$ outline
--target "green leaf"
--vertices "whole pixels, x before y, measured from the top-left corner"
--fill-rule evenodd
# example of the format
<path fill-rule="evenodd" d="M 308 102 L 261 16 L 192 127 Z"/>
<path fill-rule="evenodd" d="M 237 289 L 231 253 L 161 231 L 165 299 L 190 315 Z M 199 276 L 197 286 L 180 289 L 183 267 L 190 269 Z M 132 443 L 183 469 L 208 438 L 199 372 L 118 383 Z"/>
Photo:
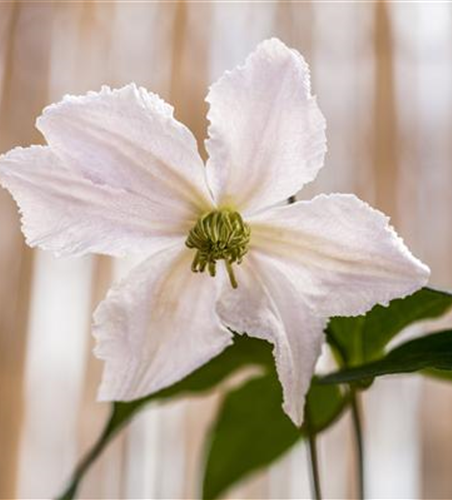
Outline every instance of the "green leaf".
<path fill-rule="evenodd" d="M 211 389 L 241 368 L 254 365 L 261 366 L 267 369 L 273 369 L 274 363 L 272 352 L 272 346 L 268 342 L 243 335 L 235 335 L 233 344 L 215 358 L 179 382 L 168 388 L 143 398 L 127 403 L 118 402 L 113 404 L 111 415 L 102 434 L 93 447 L 89 450 L 76 469 L 67 488 L 58 498 L 66 500 L 74 498 L 79 484 L 90 467 L 121 428 L 125 426 L 136 413 L 151 401 L 159 401 L 191 394 L 197 394 L 205 392 Z"/>
<path fill-rule="evenodd" d="M 282 410 L 282 389 L 275 372 L 269 372 L 265 376 L 251 380 L 241 387 L 230 392 L 225 398 L 211 433 L 210 443 L 208 448 L 206 466 L 203 483 L 203 497 L 207 499 L 216 498 L 238 481 L 260 468 L 268 465 L 282 455 L 307 434 L 305 428 L 298 429 Z M 346 405 L 347 399 L 337 386 L 320 386 L 313 383 L 307 399 L 307 408 L 310 418 L 310 429 L 313 434 L 320 432 L 333 423 L 339 416 Z"/>
<path fill-rule="evenodd" d="M 423 288 L 407 298 L 392 300 L 388 307 L 376 306 L 366 315 L 353 318 L 332 318 L 327 329 L 327 338 L 332 347 L 338 352 L 345 366 L 356 366 L 377 359 L 383 355 L 386 344 L 403 329 L 414 322 L 438 317 L 445 313 L 452 305 L 452 294 L 427 288 Z"/>
<path fill-rule="evenodd" d="M 320 385 L 318 377 L 314 377 L 309 391 L 307 397 L 305 412 L 305 422 L 306 420 L 306 415 L 309 414 L 309 432 L 312 434 L 320 433 L 326 429 L 335 422 L 350 401 L 349 394 L 334 386 L 328 386 Z M 303 425 L 301 431 L 303 437 L 308 436 L 308 429 Z"/>
<path fill-rule="evenodd" d="M 422 375 L 445 381 L 447 381 L 451 382 L 452 380 L 452 371 L 448 370 L 428 369 L 422 371 Z"/>
<path fill-rule="evenodd" d="M 360 366 L 343 370 L 323 377 L 320 381 L 322 384 L 329 383 L 344 383 L 357 382 L 374 377 L 391 374 L 408 373 L 426 369 L 447 370 L 452 370 L 452 330 L 447 330 L 422 337 L 412 340 L 403 344 L 391 351 L 382 359 Z"/>

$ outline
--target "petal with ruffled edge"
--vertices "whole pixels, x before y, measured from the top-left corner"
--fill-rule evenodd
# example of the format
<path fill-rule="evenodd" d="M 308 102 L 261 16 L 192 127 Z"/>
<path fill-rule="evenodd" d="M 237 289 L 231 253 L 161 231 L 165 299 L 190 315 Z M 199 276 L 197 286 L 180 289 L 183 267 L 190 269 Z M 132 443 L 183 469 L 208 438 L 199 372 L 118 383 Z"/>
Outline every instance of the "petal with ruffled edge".
<path fill-rule="evenodd" d="M 293 280 L 290 274 L 282 271 L 278 262 L 266 256 L 250 253 L 236 269 L 238 288 L 233 290 L 227 282 L 221 292 L 217 307 L 218 313 L 225 324 L 238 333 L 246 333 L 251 336 L 264 339 L 274 344 L 274 353 L 278 375 L 283 388 L 283 409 L 297 426 L 302 424 L 305 398 L 324 339 L 323 331 L 326 323 L 325 319 L 316 317 L 303 301 L 297 282 Z"/>
<path fill-rule="evenodd" d="M 208 210 L 212 205 L 206 182 L 204 165 L 198 153 L 196 141 L 190 131 L 173 117 L 173 108 L 156 95 L 130 84 L 122 88 L 113 90 L 104 86 L 100 92 L 90 92 L 83 96 L 65 96 L 61 102 L 47 107 L 37 121 L 37 127 L 44 135 L 55 154 L 61 158 L 67 166 L 97 184 L 104 184 L 140 194 L 147 198 L 156 210 L 177 212 L 194 222 L 201 211 Z"/>
<path fill-rule="evenodd" d="M 0 157 L 0 183 L 11 192 L 19 207 L 22 215 L 22 228 L 28 244 L 61 254 L 79 255 L 92 252 L 117 256 L 129 253 L 151 253 L 171 245 L 176 241 L 183 241 L 187 229 L 186 222 L 177 213 L 158 211 L 142 196 L 117 187 L 95 184 L 78 173 L 67 169 L 49 147 L 33 146 L 29 148 L 17 148 Z"/>
<path fill-rule="evenodd" d="M 98 307 L 94 315 L 94 334 L 97 339 L 96 355 L 105 360 L 104 374 L 98 399 L 127 401 L 142 397 L 173 384 L 220 353 L 232 340 L 232 335 L 221 323 L 215 312 L 216 281 L 206 274 L 194 274 L 190 268 L 192 253 L 188 249 L 177 245 L 150 258 L 139 265 L 121 282 L 112 288 L 105 299 Z"/>
<path fill-rule="evenodd" d="M 207 164 L 208 181 L 218 205 L 231 205 L 246 214 L 282 201 L 294 194 L 305 184 L 313 180 L 321 167 L 326 149 L 325 121 L 310 90 L 310 79 L 308 66 L 300 54 L 290 49 L 276 38 L 261 43 L 247 59 L 245 65 L 225 74 L 211 87 L 207 98 L 210 108 L 208 113 L 210 138 L 205 143 L 210 157 Z"/>
<path fill-rule="evenodd" d="M 389 223 L 389 218 L 352 195 L 335 194 L 319 196 L 310 201 L 302 201 L 291 205 L 269 209 L 250 219 L 253 249 L 273 258 L 297 280 L 304 300 L 318 315 L 327 317 L 338 315 L 346 316 L 363 314 L 377 304 L 387 305 L 391 299 L 407 296 L 426 284 L 429 276 L 429 268 L 413 256 Z"/>

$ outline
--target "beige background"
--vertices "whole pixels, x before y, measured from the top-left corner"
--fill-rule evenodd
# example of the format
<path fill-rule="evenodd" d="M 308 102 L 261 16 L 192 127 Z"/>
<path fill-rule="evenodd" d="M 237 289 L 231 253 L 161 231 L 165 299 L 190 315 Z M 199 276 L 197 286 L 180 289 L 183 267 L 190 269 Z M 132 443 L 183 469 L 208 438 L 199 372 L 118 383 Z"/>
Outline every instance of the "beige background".
<path fill-rule="evenodd" d="M 204 98 L 208 84 L 244 59 L 260 40 L 274 35 L 301 51 L 312 66 L 313 87 L 328 123 L 329 150 L 324 171 L 300 196 L 309 197 L 318 192 L 353 192 L 391 215 L 394 224 L 416 255 L 432 266 L 432 285 L 452 288 L 452 136 L 452 3 L 305 2 L 47 2 L 0 2 L 0 151 L 42 141 L 33 124 L 44 105 L 60 99 L 63 94 L 97 90 L 102 83 L 117 86 L 133 81 L 158 93 L 176 107 L 176 116 L 195 132 L 201 147 L 206 129 Z M 0 498 L 47 498 L 57 493 L 77 459 L 97 435 L 109 408 L 94 401 L 102 366 L 91 354 L 90 312 L 103 296 L 111 280 L 127 271 L 132 262 L 113 262 L 106 258 L 60 259 L 25 247 L 15 205 L 6 191 L 0 191 Z M 409 377 L 380 381 L 365 398 L 368 496 L 374 498 L 452 498 L 452 385 Z M 115 441 L 85 481 L 81 494 L 84 498 L 196 498 L 200 449 L 219 395 L 148 410 Z M 267 472 L 260 474 L 230 493 L 229 498 L 308 498 L 305 449 L 301 445 Z M 347 417 L 321 440 L 322 477 L 326 496 L 334 499 L 354 496 L 350 425 Z"/>

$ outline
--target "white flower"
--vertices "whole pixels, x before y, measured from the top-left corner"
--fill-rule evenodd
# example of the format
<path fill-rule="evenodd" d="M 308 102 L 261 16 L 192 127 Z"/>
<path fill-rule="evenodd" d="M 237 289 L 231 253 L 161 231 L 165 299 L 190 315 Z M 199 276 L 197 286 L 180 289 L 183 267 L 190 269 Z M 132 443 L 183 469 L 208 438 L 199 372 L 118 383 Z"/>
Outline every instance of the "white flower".
<path fill-rule="evenodd" d="M 209 159 L 205 168 L 190 130 L 173 118 L 173 108 L 154 95 L 132 84 L 115 91 L 106 87 L 81 97 L 67 96 L 58 104 L 47 107 L 36 123 L 49 145 L 14 149 L 0 159 L 0 181 L 14 196 L 23 214 L 23 229 L 28 243 L 61 254 L 81 255 L 91 251 L 116 256 L 131 252 L 145 252 L 148 256 L 125 280 L 113 287 L 95 313 L 96 352 L 106 363 L 99 395 L 102 400 L 133 400 L 174 383 L 222 351 L 233 340 L 228 328 L 273 342 L 278 373 L 283 387 L 285 411 L 296 424 L 301 424 L 304 399 L 321 347 L 326 319 L 333 315 L 360 315 L 374 306 L 411 293 L 426 283 L 430 270 L 410 253 L 383 215 L 352 195 L 331 194 L 285 206 L 284 201 L 313 179 L 322 166 L 325 150 L 325 121 L 310 93 L 309 69 L 300 54 L 275 39 L 262 42 L 241 67 L 227 73 L 209 89 L 209 138 L 206 143 Z"/>

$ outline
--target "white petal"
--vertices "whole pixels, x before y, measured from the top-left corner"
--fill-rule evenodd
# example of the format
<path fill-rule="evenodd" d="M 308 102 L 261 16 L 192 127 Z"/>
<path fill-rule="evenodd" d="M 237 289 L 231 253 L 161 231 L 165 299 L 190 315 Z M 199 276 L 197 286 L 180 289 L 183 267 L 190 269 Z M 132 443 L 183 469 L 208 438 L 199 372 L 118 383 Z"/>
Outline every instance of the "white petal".
<path fill-rule="evenodd" d="M 288 48 L 276 38 L 261 43 L 246 61 L 245 65 L 225 74 L 220 80 L 211 87 L 207 100 L 210 104 L 208 118 L 210 122 L 209 135 L 206 145 L 210 158 L 207 165 L 208 181 L 218 204 L 232 205 L 246 214 L 282 201 L 294 194 L 306 183 L 312 181 L 321 167 L 326 149 L 325 121 L 310 91 L 310 79 L 308 66 L 300 54 Z"/>
<path fill-rule="evenodd" d="M 389 223 L 389 218 L 352 195 L 335 194 L 319 196 L 310 201 L 270 209 L 251 219 L 252 246 L 259 251 L 276 259 L 298 280 L 300 289 L 309 306 L 321 316 L 350 315 L 363 314 L 377 303 L 387 305 L 392 299 L 409 295 L 426 284 L 429 276 L 429 269 L 411 254 Z"/>
<path fill-rule="evenodd" d="M 189 250 L 178 245 L 151 257 L 133 270 L 125 280 L 111 289 L 106 298 L 99 306 L 94 315 L 94 333 L 98 342 L 95 354 L 106 361 L 103 379 L 99 392 L 100 400 L 131 400 L 145 396 L 175 383 L 222 351 L 231 341 L 231 334 L 220 322 L 215 312 L 214 306 L 216 299 L 215 280 L 206 274 L 194 274 L 189 267 L 193 256 Z"/>
<path fill-rule="evenodd" d="M 67 96 L 59 103 L 47 107 L 36 124 L 56 154 L 73 170 L 81 173 L 94 182 L 120 188 L 143 195 L 162 210 L 173 210 L 179 212 L 186 218 L 196 219 L 200 211 L 211 206 L 210 195 L 206 186 L 205 169 L 197 150 L 196 142 L 190 131 L 173 117 L 173 108 L 154 94 L 130 84 L 120 89 L 113 90 L 104 86 L 100 92 L 90 92 L 83 97 Z"/>
<path fill-rule="evenodd" d="M 28 244 L 61 254 L 78 255 L 91 252 L 103 253 L 116 256 L 128 253 L 151 253 L 185 238 L 186 224 L 170 214 L 157 211 L 141 196 L 116 187 L 96 184 L 76 173 L 65 168 L 49 147 L 34 146 L 29 148 L 17 148 L 0 157 L 0 183 L 10 191 L 19 206 L 22 216 L 22 228 Z"/>
<path fill-rule="evenodd" d="M 301 425 L 305 398 L 314 370 L 315 363 L 319 356 L 324 336 L 323 331 L 326 321 L 314 316 L 304 302 L 297 283 L 289 274 L 281 272 L 277 263 L 267 257 L 250 253 L 235 270 L 238 282 L 238 289 L 232 289 L 228 282 L 224 287 L 218 305 L 218 312 L 225 324 L 238 333 L 246 332 L 250 336 L 266 339 L 273 344 L 277 370 L 283 389 L 284 402 L 282 407 L 296 425 Z"/>

